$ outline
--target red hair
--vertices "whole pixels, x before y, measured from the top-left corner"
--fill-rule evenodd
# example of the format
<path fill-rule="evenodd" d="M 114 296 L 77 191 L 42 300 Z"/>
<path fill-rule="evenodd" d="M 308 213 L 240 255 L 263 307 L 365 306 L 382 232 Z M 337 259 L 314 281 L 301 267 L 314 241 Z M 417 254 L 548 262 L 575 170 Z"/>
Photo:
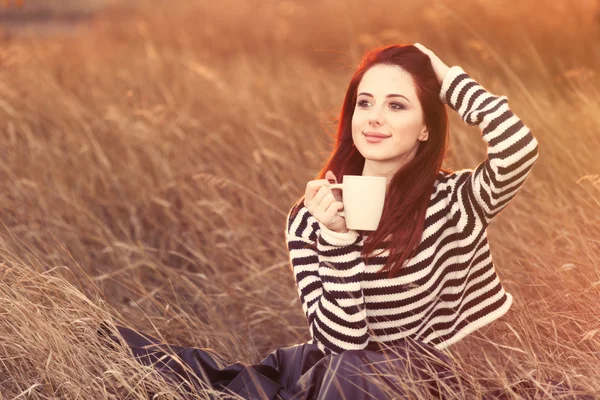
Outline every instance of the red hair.
<path fill-rule="evenodd" d="M 437 79 L 428 56 L 412 45 L 392 45 L 367 51 L 349 83 L 338 122 L 336 141 L 332 152 L 315 179 L 324 179 L 327 171 L 331 170 L 340 181 L 343 175 L 362 175 L 365 159 L 355 147 L 352 137 L 352 119 L 357 99 L 357 91 L 359 83 L 367 70 L 376 64 L 396 65 L 411 74 L 424 115 L 425 123 L 429 133 L 428 140 L 421 142 L 414 158 L 395 173 L 389 184 L 381 220 L 377 230 L 370 233 L 363 246 L 362 256 L 367 264 L 366 257 L 374 251 L 391 235 L 387 247 L 390 251 L 386 264 L 378 273 L 388 272 L 389 277 L 395 276 L 404 263 L 416 253 L 424 228 L 425 217 L 431 195 L 445 156 L 448 140 L 448 116 L 444 105 L 439 98 L 441 87 Z"/>

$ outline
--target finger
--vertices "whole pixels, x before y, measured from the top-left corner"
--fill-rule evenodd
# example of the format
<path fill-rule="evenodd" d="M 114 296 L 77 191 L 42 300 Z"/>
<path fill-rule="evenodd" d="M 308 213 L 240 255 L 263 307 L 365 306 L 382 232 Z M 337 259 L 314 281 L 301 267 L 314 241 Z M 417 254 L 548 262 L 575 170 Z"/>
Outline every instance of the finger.
<path fill-rule="evenodd" d="M 311 198 L 313 199 L 307 200 L 305 198 L 305 205 L 311 212 L 316 213 L 320 212 L 320 203 L 330 190 L 327 186 L 321 186 L 318 190 L 316 194 Z"/>
<path fill-rule="evenodd" d="M 336 183 L 334 183 L 328 182 L 325 186 L 329 187 L 332 192 L 338 201 L 342 199 L 342 189 L 340 188 L 331 188 L 330 186 L 334 184 Z"/>
<path fill-rule="evenodd" d="M 327 181 L 328 179 L 329 184 L 337 184 L 337 179 L 333 171 L 327 171 L 326 176 Z M 341 201 L 342 199 L 342 190 L 338 188 L 334 189 L 332 189 L 332 191 L 336 199 L 336 200 Z"/>
<path fill-rule="evenodd" d="M 419 43 L 416 43 L 414 46 L 418 48 L 424 52 L 430 52 L 431 50 L 425 46 Z"/>
<path fill-rule="evenodd" d="M 324 195 L 318 204 L 317 209 L 319 212 L 324 213 L 332 203 L 336 202 L 336 200 L 330 190 L 329 192 Z"/>
<path fill-rule="evenodd" d="M 337 211 L 338 212 L 342 210 L 343 206 L 342 202 L 334 201 L 329 205 L 324 214 L 324 218 L 327 218 L 332 223 L 338 218 L 344 218 L 341 216 L 337 215 Z"/>
<path fill-rule="evenodd" d="M 331 204 L 335 202 L 335 199 L 334 199 L 330 197 L 325 197 L 316 207 L 315 211 L 315 215 L 317 219 L 324 223 L 329 223 L 330 219 L 330 215 L 326 212 Z"/>
<path fill-rule="evenodd" d="M 328 183 L 326 179 L 321 179 L 317 180 L 313 180 L 308 182 L 306 187 L 305 194 L 305 201 L 311 201 L 320 188 Z"/>
<path fill-rule="evenodd" d="M 322 186 L 317 192 L 313 198 L 313 202 L 318 205 L 325 197 L 328 193 L 331 193 L 331 189 L 329 189 L 329 187 L 325 185 L 326 186 Z"/>
<path fill-rule="evenodd" d="M 433 59 L 435 56 L 433 52 L 429 49 L 421 45 L 422 46 L 414 46 L 417 47 L 417 48 L 431 59 Z"/>

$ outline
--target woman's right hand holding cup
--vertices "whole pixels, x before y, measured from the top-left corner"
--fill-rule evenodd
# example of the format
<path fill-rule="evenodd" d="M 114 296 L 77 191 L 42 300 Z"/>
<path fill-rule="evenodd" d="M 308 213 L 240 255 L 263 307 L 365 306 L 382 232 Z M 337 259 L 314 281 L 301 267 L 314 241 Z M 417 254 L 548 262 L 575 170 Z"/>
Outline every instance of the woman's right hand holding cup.
<path fill-rule="evenodd" d="M 343 204 L 341 196 L 329 188 L 330 180 L 337 183 L 335 176 L 332 171 L 328 171 L 325 179 L 312 180 L 307 183 L 304 202 L 305 207 L 307 208 L 311 215 L 327 228 L 333 231 L 344 233 L 349 231 L 346 225 L 345 218 L 336 214 L 343 209 Z"/>

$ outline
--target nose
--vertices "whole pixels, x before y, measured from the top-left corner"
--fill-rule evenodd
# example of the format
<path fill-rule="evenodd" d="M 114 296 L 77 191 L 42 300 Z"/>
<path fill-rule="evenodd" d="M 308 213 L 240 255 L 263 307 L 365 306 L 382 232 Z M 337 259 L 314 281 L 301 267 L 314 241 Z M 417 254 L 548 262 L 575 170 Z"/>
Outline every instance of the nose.
<path fill-rule="evenodd" d="M 383 121 L 382 122 L 383 117 L 382 113 L 378 108 L 374 107 L 369 116 L 369 124 L 372 125 L 382 125 Z"/>

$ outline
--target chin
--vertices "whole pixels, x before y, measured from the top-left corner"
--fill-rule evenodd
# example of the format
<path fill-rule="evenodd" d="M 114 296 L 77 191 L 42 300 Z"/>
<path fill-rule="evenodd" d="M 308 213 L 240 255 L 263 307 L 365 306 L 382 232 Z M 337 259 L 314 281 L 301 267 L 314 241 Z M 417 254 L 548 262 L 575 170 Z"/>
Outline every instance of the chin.
<path fill-rule="evenodd" d="M 376 161 L 382 161 L 390 158 L 389 154 L 386 154 L 384 150 L 375 150 L 371 148 L 360 148 L 363 146 L 357 146 L 357 149 L 362 156 L 366 159 L 368 159 Z"/>
<path fill-rule="evenodd" d="M 362 156 L 367 160 L 371 161 L 384 162 L 393 159 L 393 157 L 389 157 L 375 154 L 366 154 Z"/>

